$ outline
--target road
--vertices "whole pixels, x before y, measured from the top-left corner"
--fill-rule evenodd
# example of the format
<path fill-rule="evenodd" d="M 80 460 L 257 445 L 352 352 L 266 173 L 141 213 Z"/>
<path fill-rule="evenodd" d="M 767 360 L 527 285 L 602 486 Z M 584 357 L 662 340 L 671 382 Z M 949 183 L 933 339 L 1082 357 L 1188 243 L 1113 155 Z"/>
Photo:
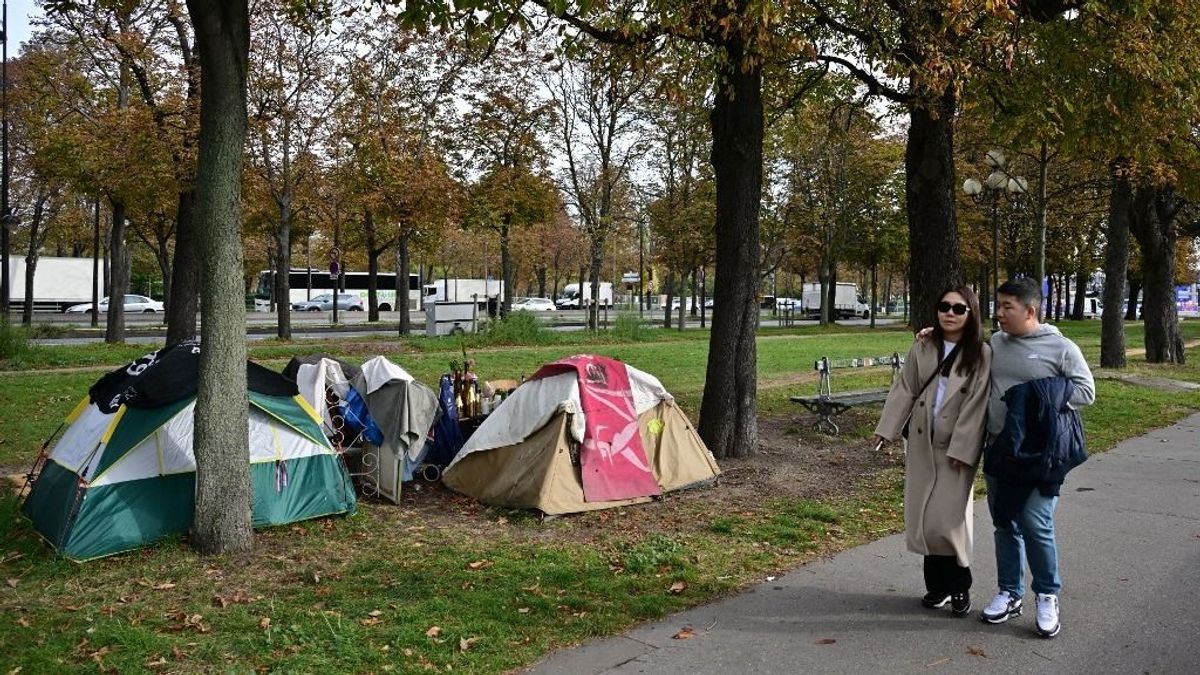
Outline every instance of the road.
<path fill-rule="evenodd" d="M 333 336 L 340 338 L 363 337 L 394 332 L 399 321 L 398 312 L 382 312 L 379 323 L 369 324 L 367 312 L 339 312 L 337 327 L 332 326 L 332 312 L 292 312 L 291 317 L 294 339 L 312 339 Z M 72 329 L 70 334 L 59 337 L 36 339 L 35 343 L 43 345 L 73 345 L 103 342 L 103 320 L 98 329 L 91 329 L 87 316 L 52 313 L 37 313 L 33 321 Z M 139 314 L 126 315 L 127 343 L 152 345 L 162 343 L 162 336 L 156 333 L 161 329 L 163 318 L 161 314 Z M 579 309 L 540 313 L 537 317 L 555 330 L 572 331 L 584 329 L 585 313 Z M 247 339 L 252 341 L 272 338 L 277 320 L 276 313 L 249 312 L 247 316 Z M 426 328 L 424 311 L 415 311 L 410 314 L 414 333 L 422 334 Z M 648 321 L 655 321 L 655 325 L 661 325 L 661 310 L 647 310 L 644 315 Z M 761 325 L 765 327 L 778 327 L 780 322 L 764 311 Z M 839 325 L 869 325 L 869 320 L 852 319 L 839 321 Z M 685 324 L 688 329 L 700 328 L 700 318 L 687 317 Z M 877 326 L 896 323 L 896 319 L 882 318 L 877 320 Z M 794 321 L 793 326 L 816 325 L 818 321 Z M 608 313 L 608 321 L 615 320 L 618 311 Z M 706 316 L 706 326 L 711 326 L 711 316 Z M 13 317 L 16 323 L 20 321 L 19 315 Z"/>

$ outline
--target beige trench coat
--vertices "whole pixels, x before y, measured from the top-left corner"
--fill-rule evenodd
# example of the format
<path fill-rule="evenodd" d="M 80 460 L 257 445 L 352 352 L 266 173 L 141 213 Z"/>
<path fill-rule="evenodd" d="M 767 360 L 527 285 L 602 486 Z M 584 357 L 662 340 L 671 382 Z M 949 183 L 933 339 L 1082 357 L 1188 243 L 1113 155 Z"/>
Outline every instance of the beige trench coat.
<path fill-rule="evenodd" d="M 934 371 L 940 358 L 936 343 L 917 341 L 909 352 L 904 366 L 892 386 L 875 433 L 890 440 L 898 439 L 911 410 L 909 434 L 906 445 L 905 516 L 906 543 L 909 550 L 922 555 L 955 555 L 960 566 L 969 566 L 973 542 L 972 522 L 973 514 L 972 488 L 984 437 L 990 380 L 991 348 L 984 343 L 981 362 L 972 376 L 967 378 L 952 369 L 937 420 L 931 419 L 939 382 L 934 379 L 916 401 L 913 397 Z M 951 467 L 947 458 L 955 458 L 971 467 L 967 469 Z"/>

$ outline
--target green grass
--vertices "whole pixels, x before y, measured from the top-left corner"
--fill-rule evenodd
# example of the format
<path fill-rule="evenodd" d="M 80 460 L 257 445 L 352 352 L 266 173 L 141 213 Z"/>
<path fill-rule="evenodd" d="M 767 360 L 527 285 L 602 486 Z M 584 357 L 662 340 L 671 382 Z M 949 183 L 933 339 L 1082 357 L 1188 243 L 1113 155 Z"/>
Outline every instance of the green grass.
<path fill-rule="evenodd" d="M 13 580 L 0 586 L 0 654 L 9 669 L 20 666 L 23 672 L 167 671 L 392 672 L 499 672 L 524 667 L 554 648 L 604 635 L 725 594 L 815 557 L 898 531 L 902 526 L 902 472 L 896 467 L 820 501 L 764 494 L 754 503 L 725 504 L 719 487 L 679 500 L 674 519 L 655 521 L 651 505 L 546 521 L 452 496 L 442 497 L 447 511 L 436 518 L 418 508 L 363 502 L 354 517 L 324 519 L 258 532 L 255 551 L 246 558 L 199 558 L 181 540 L 80 566 L 55 557 L 32 531 L 8 491 L 0 497 L 0 579 Z M 691 415 L 698 409 L 707 359 L 707 333 L 650 330 L 650 342 L 618 342 L 609 335 L 574 334 L 550 344 L 502 348 L 473 343 L 468 349 L 484 378 L 528 375 L 543 362 L 584 350 L 617 356 L 660 377 Z M 793 416 L 805 428 L 808 417 L 786 398 L 795 392 L 813 390 L 812 361 L 819 357 L 904 352 L 912 340 L 905 330 L 764 330 L 758 346 L 761 414 Z M 23 467 L 101 372 L 11 372 L 0 374 L 0 465 Z M 1159 390 L 1101 379 L 1097 403 L 1083 412 L 1089 450 L 1095 453 L 1200 409 L 1200 393 Z M 397 345 L 385 339 L 344 344 L 313 342 L 255 344 L 250 353 L 277 368 L 295 353 L 349 353 L 353 362 L 382 351 L 428 383 L 462 353 L 457 343 L 419 338 Z M 127 358 L 125 347 L 65 348 L 66 359 L 113 367 Z M 1131 371 L 1200 382 L 1200 350 L 1192 349 L 1187 366 L 1131 366 Z M 864 446 L 878 409 L 849 413 L 842 437 L 849 446 Z M 887 383 L 886 368 L 839 376 L 834 385 L 843 390 Z M 1089 350 L 1099 337 L 1087 326 L 1067 330 Z M 814 442 L 806 427 L 798 442 Z"/>

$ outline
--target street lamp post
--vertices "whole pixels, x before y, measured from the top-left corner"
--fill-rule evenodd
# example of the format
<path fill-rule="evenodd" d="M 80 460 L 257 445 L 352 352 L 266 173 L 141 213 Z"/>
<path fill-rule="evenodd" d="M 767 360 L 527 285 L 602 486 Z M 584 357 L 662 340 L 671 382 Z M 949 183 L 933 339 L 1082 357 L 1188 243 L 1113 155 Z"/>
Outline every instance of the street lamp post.
<path fill-rule="evenodd" d="M 982 183 L 974 178 L 968 178 L 963 184 L 963 191 L 977 204 L 989 204 L 992 229 L 992 299 L 996 300 L 996 291 L 999 285 L 999 261 L 998 250 L 999 228 L 999 205 L 1002 197 L 1012 202 L 1016 202 L 1027 192 L 1028 184 L 1024 177 L 1011 175 L 1006 168 L 1006 159 L 1002 151 L 994 149 L 985 154 L 985 162 L 992 170 Z M 998 330 L 994 304 L 990 312 L 993 330 Z"/>

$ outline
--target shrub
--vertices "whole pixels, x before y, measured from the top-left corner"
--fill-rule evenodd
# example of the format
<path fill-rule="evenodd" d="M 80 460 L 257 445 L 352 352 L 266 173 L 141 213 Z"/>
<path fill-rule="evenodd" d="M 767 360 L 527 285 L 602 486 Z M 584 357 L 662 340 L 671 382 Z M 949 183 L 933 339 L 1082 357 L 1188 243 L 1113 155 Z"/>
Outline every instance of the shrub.
<path fill-rule="evenodd" d="M 505 318 L 488 322 L 486 330 L 480 337 L 480 344 L 505 345 L 527 345 L 548 344 L 555 341 L 555 335 L 543 326 L 533 314 L 523 311 L 512 312 Z"/>
<path fill-rule="evenodd" d="M 19 359 L 29 350 L 29 335 L 28 330 L 21 326 L 11 324 L 6 317 L 0 319 L 0 360 L 14 361 Z"/>
<path fill-rule="evenodd" d="M 623 341 L 637 342 L 651 339 L 649 328 L 642 318 L 636 314 L 623 312 L 618 314 L 613 324 L 612 331 L 613 336 Z"/>

